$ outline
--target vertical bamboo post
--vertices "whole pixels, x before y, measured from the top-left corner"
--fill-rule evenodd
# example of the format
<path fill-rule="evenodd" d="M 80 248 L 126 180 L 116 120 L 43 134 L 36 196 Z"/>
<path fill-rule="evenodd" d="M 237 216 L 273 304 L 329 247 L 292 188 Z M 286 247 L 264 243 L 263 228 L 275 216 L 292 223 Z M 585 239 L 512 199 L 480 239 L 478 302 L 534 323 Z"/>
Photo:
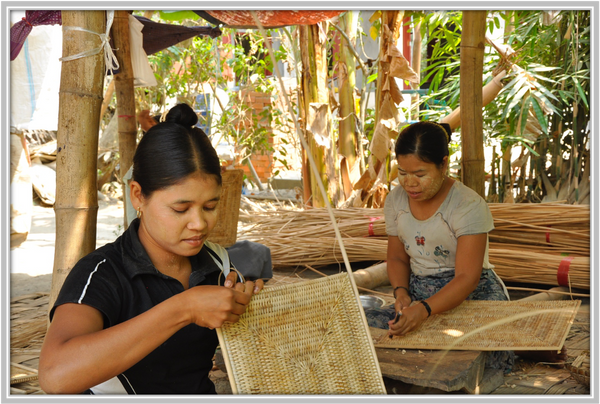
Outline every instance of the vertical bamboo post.
<path fill-rule="evenodd" d="M 100 114 L 100 121 L 101 121 L 105 114 L 114 94 L 115 86 L 115 81 L 111 80 L 107 87 L 106 91 L 105 92 Z"/>
<path fill-rule="evenodd" d="M 413 25 L 413 36 L 412 53 L 411 64 L 412 68 L 420 79 L 421 75 L 420 74 L 422 46 L 421 25 L 420 19 L 415 19 Z M 420 94 L 418 93 L 414 95 L 414 101 L 411 103 L 417 106 L 412 113 L 413 114 L 412 119 L 417 121 L 419 118 L 419 109 L 418 107 L 420 98 Z M 412 89 L 419 89 L 421 85 L 412 83 Z M 412 110 L 412 104 L 411 106 L 411 112 Z"/>
<path fill-rule="evenodd" d="M 483 145 L 482 91 L 483 60 L 485 44 L 486 11 L 476 10 L 468 10 L 463 12 L 463 30 L 460 48 L 460 89 L 462 153 L 462 169 L 463 183 L 473 189 L 480 195 L 485 198 L 485 161 Z"/>
<path fill-rule="evenodd" d="M 115 54 L 119 63 L 120 69 L 119 73 L 114 76 L 117 105 L 120 161 L 120 173 L 121 179 L 131 167 L 136 146 L 137 130 L 137 125 L 135 109 L 133 68 L 131 63 L 130 48 L 129 12 L 125 10 L 116 10 L 112 32 L 116 50 Z M 126 228 L 128 224 L 124 216 L 124 227 Z M 129 190 L 124 188 L 122 192 L 129 192 Z"/>
<path fill-rule="evenodd" d="M 97 195 L 97 162 L 99 125 L 105 69 L 103 50 L 96 54 L 62 62 L 59 96 L 59 113 L 57 137 L 56 180 L 56 199 L 54 207 L 56 220 L 56 234 L 54 262 L 49 307 L 52 307 L 68 273 L 81 258 L 95 249 L 98 202 Z M 80 27 L 99 34 L 104 34 L 106 27 L 105 11 L 69 11 L 62 11 L 63 39 L 63 57 L 76 55 L 99 47 L 101 42 L 98 36 L 83 31 L 68 29 L 68 27 Z"/>
<path fill-rule="evenodd" d="M 357 113 L 354 92 L 356 84 L 356 73 L 354 56 L 349 48 L 355 46 L 356 34 L 356 30 L 358 22 L 358 12 L 348 11 L 340 17 L 340 28 L 343 29 L 350 43 L 341 37 L 340 43 L 340 58 L 338 64 L 338 78 L 340 111 L 339 134 L 339 146 L 340 154 L 345 157 L 347 164 L 348 170 L 352 170 L 357 160 L 359 140 L 356 129 L 357 125 L 356 118 Z M 346 198 L 349 197 L 352 191 L 352 183 L 345 183 L 342 178 Z"/>

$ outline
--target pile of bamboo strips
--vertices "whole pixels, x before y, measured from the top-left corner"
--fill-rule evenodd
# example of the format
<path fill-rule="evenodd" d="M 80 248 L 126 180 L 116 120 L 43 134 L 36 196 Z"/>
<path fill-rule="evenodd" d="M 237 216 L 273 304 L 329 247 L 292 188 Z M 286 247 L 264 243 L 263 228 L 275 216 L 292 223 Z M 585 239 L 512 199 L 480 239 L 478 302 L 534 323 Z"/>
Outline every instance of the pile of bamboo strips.
<path fill-rule="evenodd" d="M 278 238 L 325 237 L 335 237 L 335 232 L 327 209 L 292 210 L 276 210 L 259 213 L 240 213 L 240 220 L 246 223 L 245 228 L 238 232 L 238 237 L 254 240 L 264 237 L 269 238 L 274 236 Z M 377 237 L 387 239 L 383 209 L 355 208 L 347 208 L 343 209 L 334 209 L 334 215 L 341 234 L 344 238 L 359 237 Z"/>
<path fill-rule="evenodd" d="M 499 276 L 505 281 L 566 286 L 585 289 L 590 289 L 590 213 L 589 206 L 549 203 L 545 204 L 489 204 L 494 220 L 495 229 L 490 234 L 489 259 Z M 314 267 L 343 263 L 343 259 L 327 209 L 309 209 L 305 210 L 275 210 L 249 214 L 240 213 L 240 220 L 246 224 L 238 233 L 238 238 L 259 242 L 270 247 L 274 267 L 295 267 L 307 265 Z M 386 260 L 387 240 L 383 209 L 349 208 L 334 210 L 334 215 L 342 236 L 349 262 L 380 261 Z"/>
<path fill-rule="evenodd" d="M 584 255 L 589 255 L 590 247 L 590 205 L 575 205 L 556 203 L 541 203 L 539 204 L 489 204 L 494 220 L 495 229 L 490 233 L 490 241 L 495 242 L 520 244 L 549 247 L 560 250 L 561 253 Z"/>

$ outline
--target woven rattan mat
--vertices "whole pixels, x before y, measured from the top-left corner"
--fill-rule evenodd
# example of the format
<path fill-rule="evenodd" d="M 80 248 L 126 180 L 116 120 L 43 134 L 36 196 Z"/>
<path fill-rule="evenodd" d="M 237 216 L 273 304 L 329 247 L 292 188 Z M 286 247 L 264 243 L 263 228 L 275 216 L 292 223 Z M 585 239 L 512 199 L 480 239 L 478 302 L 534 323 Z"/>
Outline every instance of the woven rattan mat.
<path fill-rule="evenodd" d="M 417 329 L 404 336 L 395 336 L 391 340 L 387 335 L 387 330 L 370 328 L 376 347 L 387 348 L 472 350 L 486 351 L 507 350 L 561 350 L 580 304 L 581 300 L 535 301 L 516 301 L 466 301 L 457 307 L 444 313 L 433 315 Z"/>
<path fill-rule="evenodd" d="M 234 394 L 386 394 L 382 376 L 365 319 L 347 273 L 342 273 L 324 278 L 267 288 L 253 297 L 246 311 L 237 323 L 226 323 L 218 332 L 221 348 Z"/>

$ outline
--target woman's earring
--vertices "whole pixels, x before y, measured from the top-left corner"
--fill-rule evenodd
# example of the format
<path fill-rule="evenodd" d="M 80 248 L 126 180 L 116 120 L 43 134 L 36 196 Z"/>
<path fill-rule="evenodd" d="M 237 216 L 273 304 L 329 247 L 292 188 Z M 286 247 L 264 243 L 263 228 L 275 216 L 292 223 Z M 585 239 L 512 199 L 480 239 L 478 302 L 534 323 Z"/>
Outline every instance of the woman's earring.
<path fill-rule="evenodd" d="M 142 215 L 141 208 L 138 207 L 136 217 L 137 215 L 138 220 L 139 218 L 140 220 Z"/>

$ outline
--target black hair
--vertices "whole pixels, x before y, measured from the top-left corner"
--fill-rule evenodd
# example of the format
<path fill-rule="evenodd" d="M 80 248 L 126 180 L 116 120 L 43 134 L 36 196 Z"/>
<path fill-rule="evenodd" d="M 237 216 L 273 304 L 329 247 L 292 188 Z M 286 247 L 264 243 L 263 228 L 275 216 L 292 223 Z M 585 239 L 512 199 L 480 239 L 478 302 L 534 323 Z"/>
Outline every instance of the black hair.
<path fill-rule="evenodd" d="M 222 182 L 220 162 L 217 154 L 208 137 L 201 129 L 194 126 L 198 121 L 198 116 L 188 104 L 178 104 L 169 111 L 164 122 L 159 123 L 148 130 L 139 143 L 133 158 L 133 168 L 132 179 L 140 184 L 144 197 L 150 197 L 153 192 L 176 184 L 191 174 L 198 172 L 208 175 L 212 175 L 219 186 Z"/>
<path fill-rule="evenodd" d="M 395 152 L 396 156 L 413 154 L 423 161 L 437 165 L 439 168 L 443 163 L 443 158 L 449 155 L 449 149 L 448 145 L 450 141 L 452 133 L 450 125 L 443 123 L 441 124 L 429 121 L 421 121 L 412 124 L 404 128 L 398 136 L 395 147 Z"/>

